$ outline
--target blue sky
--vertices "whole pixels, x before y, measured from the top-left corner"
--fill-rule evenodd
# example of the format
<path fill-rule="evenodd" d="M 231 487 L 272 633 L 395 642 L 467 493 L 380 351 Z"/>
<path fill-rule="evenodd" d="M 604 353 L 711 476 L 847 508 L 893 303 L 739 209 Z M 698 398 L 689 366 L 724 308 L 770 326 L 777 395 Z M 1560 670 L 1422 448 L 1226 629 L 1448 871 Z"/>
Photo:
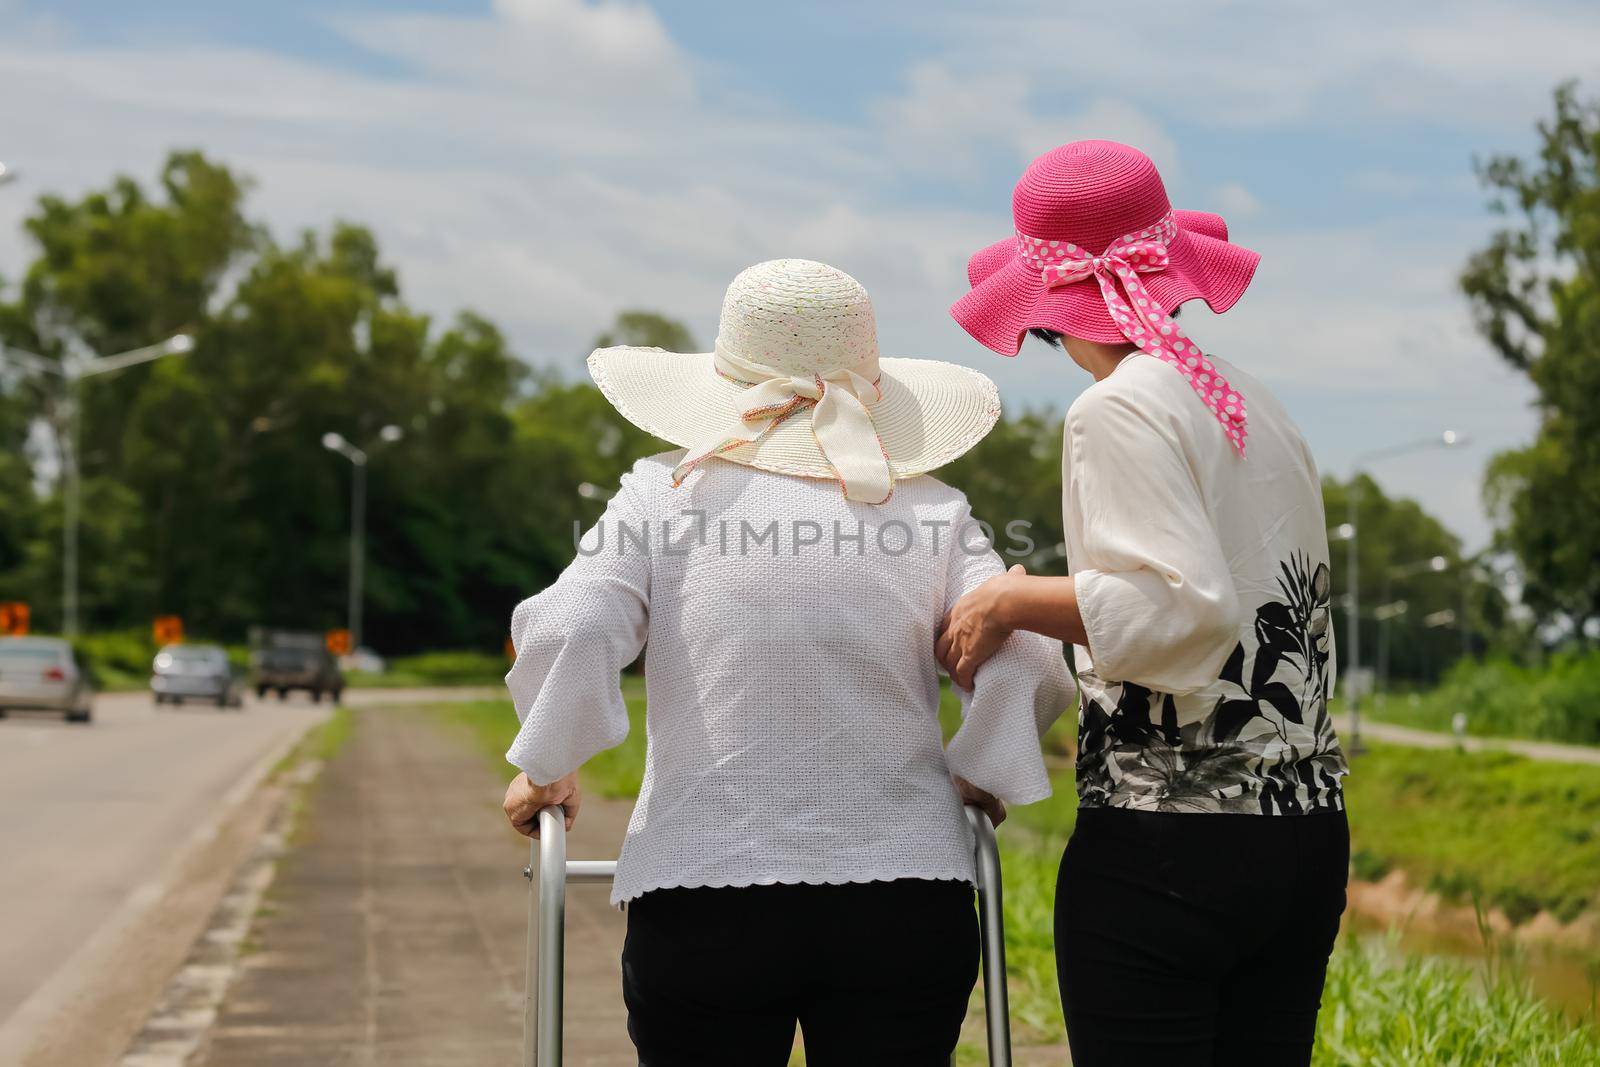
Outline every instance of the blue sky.
<path fill-rule="evenodd" d="M 0 191 L 0 271 L 13 273 L 28 257 L 17 224 L 39 191 L 76 192 L 121 171 L 148 178 L 171 146 L 199 146 L 255 176 L 254 208 L 282 235 L 341 216 L 372 225 L 415 302 L 442 315 L 469 305 L 500 321 L 524 359 L 578 376 L 589 341 L 619 307 L 648 306 L 682 317 L 709 344 L 725 283 L 745 264 L 783 254 L 828 260 L 858 276 L 875 295 L 884 352 L 962 361 L 996 377 L 1008 406 L 1064 408 L 1086 382 L 1062 357 L 1035 346 L 1004 362 L 972 343 L 944 313 L 961 290 L 967 253 L 1009 233 L 1009 189 L 1031 156 L 1063 141 L 1099 135 L 1138 144 L 1159 163 L 1175 204 L 1224 212 L 1237 240 L 1264 253 L 1252 291 L 1225 317 L 1195 311 L 1185 322 L 1198 341 L 1271 382 L 1306 429 L 1325 470 L 1343 475 L 1360 451 L 1451 427 L 1471 435 L 1474 446 L 1391 461 L 1373 472 L 1393 491 L 1416 496 L 1476 547 L 1489 536 L 1478 487 L 1487 455 L 1531 436 L 1530 389 L 1475 337 L 1453 277 L 1493 226 L 1470 170 L 1474 155 L 1529 149 L 1555 83 L 1571 77 L 1600 93 L 1600 7 L 1577 3 L 1167 2 L 1117 8 L 1083 3 L 664 3 L 521 0 L 406 2 L 280 0 L 273 4 L 0 0 L 0 154 L 23 178 Z"/>

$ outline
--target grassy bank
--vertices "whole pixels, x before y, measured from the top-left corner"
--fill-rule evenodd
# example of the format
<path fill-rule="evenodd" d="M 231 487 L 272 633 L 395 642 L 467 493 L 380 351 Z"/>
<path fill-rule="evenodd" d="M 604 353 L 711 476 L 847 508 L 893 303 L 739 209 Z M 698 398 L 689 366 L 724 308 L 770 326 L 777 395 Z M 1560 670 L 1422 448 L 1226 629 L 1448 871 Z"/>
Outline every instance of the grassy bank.
<path fill-rule="evenodd" d="M 622 745 L 598 754 L 583 766 L 582 783 L 585 790 L 608 797 L 635 798 L 642 783 L 646 745 L 644 692 L 642 678 L 624 678 L 623 688 L 631 724 L 628 737 Z M 516 734 L 517 718 L 508 700 L 485 700 L 437 705 L 432 711 L 441 719 L 454 723 L 471 733 L 486 756 L 504 770 L 508 779 L 515 772 L 504 761 L 504 754 Z"/>
<path fill-rule="evenodd" d="M 1600 1040 L 1591 1024 L 1575 1026 L 1534 996 L 1514 974 L 1497 973 L 1487 966 L 1469 966 L 1399 953 L 1386 944 L 1343 939 L 1331 959 L 1319 1018 L 1313 1062 L 1318 1067 L 1363 1067 L 1418 1064 L 1487 1065 L 1539 1065 L 1543 1067 L 1576 1067 L 1600 1063 Z"/>
<path fill-rule="evenodd" d="M 500 686 L 510 665 L 503 655 L 473 651 L 438 651 L 389 659 L 386 664 L 386 670 L 380 674 L 355 671 L 346 672 L 347 685 L 352 688 L 410 688 L 440 686 Z"/>
<path fill-rule="evenodd" d="M 1448 731 L 1457 712 L 1466 714 L 1467 732 L 1480 736 L 1520 737 L 1583 744 L 1600 744 L 1600 652 L 1555 654 L 1530 667 L 1505 659 L 1465 660 L 1452 667 L 1438 687 L 1423 693 L 1395 697 L 1377 715 L 1385 720 L 1436 731 Z"/>
<path fill-rule="evenodd" d="M 1353 868 L 1357 877 L 1373 881 L 1398 866 L 1415 882 L 1462 903 L 1475 898 L 1504 910 L 1516 922 L 1547 909 L 1563 921 L 1600 905 L 1600 768 L 1540 762 L 1502 753 L 1468 753 L 1377 745 L 1357 760 L 1347 786 L 1354 842 Z"/>
<path fill-rule="evenodd" d="M 1485 796 L 1477 807 L 1462 801 L 1478 782 L 1504 774 L 1524 785 L 1525 767 L 1505 768 L 1505 758 L 1384 748 L 1361 760 L 1351 787 L 1352 828 L 1359 845 L 1387 855 L 1422 879 L 1430 869 L 1458 893 L 1469 883 L 1513 900 L 1544 898 L 1554 903 L 1594 896 L 1600 877 L 1594 854 L 1566 855 L 1560 843 L 1574 829 L 1561 796 L 1571 782 L 1534 796 L 1516 788 Z M 1388 946 L 1343 938 L 1332 959 L 1320 1017 L 1315 1062 L 1320 1067 L 1367 1067 L 1374 1064 L 1591 1064 L 1600 1062 L 1600 1040 L 1592 1026 L 1576 1026 L 1534 994 L 1513 970 L 1405 955 Z M 1058 774 L 1056 795 L 1043 803 L 1014 811 L 1001 836 L 1012 1025 L 1019 1044 L 1057 1040 L 1063 1031 L 1054 966 L 1052 907 L 1057 866 L 1077 811 L 1069 772 Z M 980 1047 L 963 1048 L 962 1063 L 982 1063 Z M 1442 754 L 1467 761 L 1468 767 L 1428 759 Z M 1527 832 L 1546 817 L 1554 817 L 1549 831 Z M 1600 774 L 1590 769 L 1589 788 L 1600 782 Z M 1396 785 L 1391 776 L 1404 773 L 1408 778 Z"/>
<path fill-rule="evenodd" d="M 1399 867 L 1415 882 L 1461 904 L 1476 899 L 1520 921 L 1546 909 L 1563 921 L 1600 905 L 1600 768 L 1539 762 L 1504 753 L 1472 753 L 1375 745 L 1357 763 L 1347 786 L 1354 844 L 1353 864 L 1355 876 L 1372 881 Z M 1031 862 L 1023 853 L 1033 848 L 1059 852 L 1073 826 L 1076 804 L 1070 769 L 1056 772 L 1056 795 L 1044 802 L 1014 811 L 1002 842 L 1020 865 Z M 639 679 L 628 678 L 623 687 L 633 725 L 625 744 L 596 756 L 583 769 L 586 788 L 606 796 L 634 797 L 642 779 L 645 746 L 643 685 Z M 439 714 L 455 719 L 477 734 L 486 752 L 499 759 L 514 733 L 516 719 L 505 701 L 441 706 Z M 1045 740 L 1048 750 L 1064 750 L 1070 724 L 1059 724 Z M 959 711 L 948 696 L 943 717 L 953 722 Z"/>
<path fill-rule="evenodd" d="M 1499 753 L 1472 754 L 1378 746 L 1359 760 L 1348 784 L 1357 876 L 1376 877 L 1395 867 L 1456 900 L 1480 899 L 1520 919 L 1546 908 L 1564 919 L 1600 902 L 1600 768 L 1539 763 Z M 1574 1027 L 1511 975 L 1484 968 L 1427 960 L 1352 941 L 1341 943 L 1331 966 L 1316 1061 L 1320 1065 L 1439 1063 L 1474 1064 L 1571 1064 L 1600 1062 L 1600 1043 L 1591 1027 Z M 1072 771 L 1064 766 L 1055 773 L 1055 796 L 1014 812 L 1000 834 L 1005 881 L 1008 965 L 1013 1027 L 1019 1044 L 1056 1043 L 1064 1033 L 1055 981 L 1052 910 L 1057 866 L 1077 813 Z M 584 766 L 586 789 L 622 798 L 637 794 L 644 757 L 643 692 L 638 679 L 628 679 L 623 686 L 633 727 L 626 743 Z M 487 757 L 499 760 L 514 733 L 515 716 L 503 700 L 442 706 L 436 712 L 474 733 Z M 1061 751 L 1072 727 L 1061 723 L 1047 739 L 1047 749 Z M 982 1063 L 980 1045 L 962 1049 L 962 1062 Z M 942 716 L 949 726 L 959 714 L 948 698 Z"/>

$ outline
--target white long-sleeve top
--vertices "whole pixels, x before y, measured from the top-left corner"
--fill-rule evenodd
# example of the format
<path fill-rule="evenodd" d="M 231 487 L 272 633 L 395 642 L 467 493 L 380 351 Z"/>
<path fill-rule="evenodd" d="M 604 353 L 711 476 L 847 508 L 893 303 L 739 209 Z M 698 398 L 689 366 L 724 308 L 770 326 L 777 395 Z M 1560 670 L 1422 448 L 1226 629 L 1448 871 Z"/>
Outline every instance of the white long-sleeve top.
<path fill-rule="evenodd" d="M 625 477 L 598 524 L 580 539 L 578 556 L 553 585 L 516 607 L 511 624 L 517 659 L 506 679 L 522 726 L 506 757 L 537 783 L 550 783 L 626 737 L 629 726 L 618 673 L 646 647 L 647 767 L 619 861 L 612 901 L 618 904 L 656 888 L 787 883 L 839 883 L 910 878 L 972 880 L 972 842 L 949 776 L 953 772 L 1011 803 L 1026 804 L 1050 794 L 1038 738 L 1071 701 L 1072 683 L 1058 642 L 1019 632 L 978 672 L 959 731 L 946 751 L 941 742 L 935 632 L 942 615 L 964 593 L 1004 569 L 972 521 L 963 494 L 926 475 L 899 482 L 890 501 L 877 506 L 846 501 L 836 484 L 714 461 L 674 489 L 669 475 L 681 452 L 643 459 Z"/>
<path fill-rule="evenodd" d="M 1340 780 L 1347 768 L 1326 709 L 1335 671 L 1330 612 L 1331 567 L 1317 466 L 1299 429 L 1264 384 L 1211 356 L 1249 404 L 1248 456 L 1241 458 L 1188 382 L 1169 365 L 1135 353 L 1076 399 L 1066 418 L 1063 469 L 1065 543 L 1088 642 L 1075 656 L 1082 691 L 1077 782 L 1082 804 L 1153 810 L 1291 814 L 1342 807 Z"/>

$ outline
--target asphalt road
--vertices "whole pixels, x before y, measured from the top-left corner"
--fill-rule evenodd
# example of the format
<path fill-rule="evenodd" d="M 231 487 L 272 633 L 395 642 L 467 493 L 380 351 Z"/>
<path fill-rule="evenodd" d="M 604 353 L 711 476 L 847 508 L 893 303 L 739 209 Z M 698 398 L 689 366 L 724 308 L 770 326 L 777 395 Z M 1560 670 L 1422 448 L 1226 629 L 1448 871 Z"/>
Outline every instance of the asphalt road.
<path fill-rule="evenodd" d="M 13 712 L 0 721 L 0 958 L 0 1038 L 26 1021 L 30 999 L 61 982 L 98 939 L 165 890 L 177 863 L 215 828 L 220 810 L 239 801 L 240 784 L 254 779 L 311 724 L 328 715 L 329 707 L 302 701 L 256 703 L 252 696 L 242 709 L 225 711 L 197 704 L 157 710 L 146 693 L 100 695 L 90 725 L 68 725 L 56 718 Z"/>

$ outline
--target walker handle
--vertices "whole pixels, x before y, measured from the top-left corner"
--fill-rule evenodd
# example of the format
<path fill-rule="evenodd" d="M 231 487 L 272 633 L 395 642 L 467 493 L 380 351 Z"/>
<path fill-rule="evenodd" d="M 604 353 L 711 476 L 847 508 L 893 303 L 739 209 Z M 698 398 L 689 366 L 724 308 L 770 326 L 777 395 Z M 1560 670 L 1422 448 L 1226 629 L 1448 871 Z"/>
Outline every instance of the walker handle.
<path fill-rule="evenodd" d="M 615 879 L 616 861 L 567 861 L 564 809 L 550 805 L 538 813 L 539 837 L 531 845 L 531 863 L 523 872 L 530 881 L 528 935 L 524 1014 L 524 1067 L 561 1067 L 564 969 L 564 920 L 567 883 L 606 883 Z M 968 805 L 964 812 L 973 832 L 981 942 L 988 1056 L 990 1067 L 1012 1067 L 1005 958 L 1001 867 L 993 824 L 979 808 Z"/>

